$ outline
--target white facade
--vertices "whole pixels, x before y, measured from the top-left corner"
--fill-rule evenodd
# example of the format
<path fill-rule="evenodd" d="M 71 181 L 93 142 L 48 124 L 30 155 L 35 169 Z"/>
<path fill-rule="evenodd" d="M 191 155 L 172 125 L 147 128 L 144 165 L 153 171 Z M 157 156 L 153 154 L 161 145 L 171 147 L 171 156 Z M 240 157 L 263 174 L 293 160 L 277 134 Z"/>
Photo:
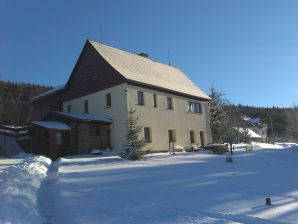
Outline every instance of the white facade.
<path fill-rule="evenodd" d="M 169 149 L 169 138 L 168 131 L 173 129 L 176 134 L 176 140 L 175 145 L 187 148 L 194 146 L 202 146 L 201 136 L 203 136 L 205 144 L 211 143 L 211 133 L 209 119 L 208 102 L 194 100 L 160 91 L 129 85 L 125 83 L 114 87 L 71 100 L 63 103 L 63 111 L 67 113 L 68 105 L 71 105 L 71 113 L 84 113 L 84 102 L 88 99 L 89 114 L 95 114 L 108 115 L 112 117 L 113 121 L 111 128 L 111 147 L 117 150 L 122 148 L 125 138 L 126 129 L 125 125 L 128 115 L 129 108 L 136 109 L 136 113 L 139 117 L 139 125 L 149 128 L 152 142 L 147 145 L 147 149 L 154 151 L 164 151 Z M 202 113 L 188 112 L 188 102 L 201 103 Z M 143 92 L 144 101 L 144 105 L 137 105 L 137 90 Z M 171 97 L 173 104 L 173 110 L 166 109 L 167 101 L 167 97 Z M 111 107 L 106 107 L 106 94 L 111 94 Z M 156 94 L 157 104 L 155 108 L 154 105 L 153 94 Z M 190 131 L 192 131 L 194 137 L 191 144 Z M 140 137 L 144 137 L 144 131 L 143 131 Z"/>

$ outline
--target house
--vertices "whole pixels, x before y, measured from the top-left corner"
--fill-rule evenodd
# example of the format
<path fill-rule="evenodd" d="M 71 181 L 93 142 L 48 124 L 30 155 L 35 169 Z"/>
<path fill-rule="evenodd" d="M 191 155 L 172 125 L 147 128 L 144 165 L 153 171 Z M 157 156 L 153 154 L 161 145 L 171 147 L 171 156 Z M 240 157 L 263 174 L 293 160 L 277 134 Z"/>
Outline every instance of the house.
<path fill-rule="evenodd" d="M 261 118 L 257 117 L 258 118 L 252 118 L 248 116 L 243 116 L 242 119 L 244 121 L 242 125 L 248 128 L 259 136 L 261 137 L 258 137 L 259 141 L 266 142 L 267 142 L 268 138 L 267 132 L 268 128 L 268 125 L 264 123 L 262 123 Z"/>
<path fill-rule="evenodd" d="M 209 118 L 209 96 L 200 89 L 177 68 L 152 60 L 146 53 L 135 54 L 114 48 L 91 40 L 87 40 L 76 64 L 66 84 L 32 99 L 32 121 L 53 121 L 63 123 L 70 127 L 69 149 L 67 153 L 78 154 L 87 153 L 93 148 L 99 148 L 110 147 L 117 150 L 122 149 L 125 139 L 127 118 L 129 109 L 135 110 L 139 120 L 139 125 L 143 126 L 141 137 L 148 142 L 147 149 L 154 151 L 166 151 L 174 145 L 189 148 L 206 145 L 211 142 L 211 134 Z"/>
<path fill-rule="evenodd" d="M 247 133 L 250 137 L 251 141 L 255 141 L 257 142 L 262 141 L 262 137 L 258 134 L 249 128 L 244 128 L 240 127 L 239 129 L 239 133 L 242 134 Z M 242 142 L 241 141 L 241 136 L 238 137 L 240 138 L 237 138 L 235 142 L 238 143 Z"/>

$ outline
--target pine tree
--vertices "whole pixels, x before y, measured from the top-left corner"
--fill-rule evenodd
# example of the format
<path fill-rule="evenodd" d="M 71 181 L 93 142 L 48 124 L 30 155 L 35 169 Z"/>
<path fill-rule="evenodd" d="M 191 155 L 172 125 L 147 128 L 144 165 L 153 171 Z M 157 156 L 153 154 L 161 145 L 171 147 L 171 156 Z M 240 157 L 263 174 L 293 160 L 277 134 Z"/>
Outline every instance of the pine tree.
<path fill-rule="evenodd" d="M 219 142 L 220 140 L 220 134 L 219 132 L 222 125 L 225 117 L 226 117 L 225 108 L 224 110 L 226 103 L 227 105 L 227 101 L 224 97 L 224 95 L 223 93 L 218 91 L 213 87 L 211 87 L 209 97 L 211 98 L 210 107 L 210 123 L 212 132 L 212 136 L 213 142 Z"/>
<path fill-rule="evenodd" d="M 241 142 L 248 144 L 251 143 L 251 136 L 250 136 L 248 128 L 244 128 L 243 130 L 244 131 L 240 133 L 240 136 Z"/>
<path fill-rule="evenodd" d="M 123 149 L 119 154 L 119 155 L 122 159 L 135 160 L 139 160 L 142 156 L 143 155 L 142 151 L 143 147 L 147 144 L 145 140 L 139 138 L 139 135 L 142 129 L 142 126 L 139 126 L 138 123 L 139 118 L 138 117 L 135 113 L 137 112 L 131 108 L 130 108 L 128 112 L 128 119 L 126 123 L 126 127 L 127 131 L 126 136 L 126 140 Z"/>

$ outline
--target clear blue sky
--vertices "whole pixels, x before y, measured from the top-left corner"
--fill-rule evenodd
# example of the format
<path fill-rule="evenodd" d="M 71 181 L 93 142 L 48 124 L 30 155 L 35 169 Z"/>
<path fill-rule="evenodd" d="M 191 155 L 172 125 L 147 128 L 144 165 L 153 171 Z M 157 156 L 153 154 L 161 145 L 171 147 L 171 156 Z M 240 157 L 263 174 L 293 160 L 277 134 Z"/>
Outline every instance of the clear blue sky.
<path fill-rule="evenodd" d="M 99 24 L 102 23 L 103 43 L 131 52 L 147 52 L 152 59 L 167 63 L 167 49 L 170 48 L 172 64 L 182 70 L 202 89 L 207 91 L 212 85 L 226 93 L 228 99 L 232 102 L 260 106 L 290 106 L 298 101 L 298 1 L 294 0 L 188 0 L 174 0 L 152 1 L 132 0 L 122 1 L 118 0 L 94 1 L 88 0 L 30 1 L 0 0 L 0 78 L 7 80 L 28 82 L 55 86 L 66 82 L 87 38 L 95 40 L 100 40 Z"/>

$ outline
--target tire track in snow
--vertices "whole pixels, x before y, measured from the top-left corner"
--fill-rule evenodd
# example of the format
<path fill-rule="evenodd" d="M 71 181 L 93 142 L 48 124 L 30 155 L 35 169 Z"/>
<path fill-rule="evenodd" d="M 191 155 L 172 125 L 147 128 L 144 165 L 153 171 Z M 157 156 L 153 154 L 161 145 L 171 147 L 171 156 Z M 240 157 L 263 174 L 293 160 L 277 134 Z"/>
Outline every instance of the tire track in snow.
<path fill-rule="evenodd" d="M 38 195 L 38 201 L 39 211 L 40 213 L 43 217 L 43 223 L 46 224 L 56 224 L 58 220 L 56 220 L 57 218 L 58 210 L 56 205 L 55 196 L 55 184 L 57 179 L 59 166 L 60 165 L 59 161 L 54 161 L 56 162 L 52 162 L 47 172 L 47 176 L 41 185 L 40 188 Z"/>

